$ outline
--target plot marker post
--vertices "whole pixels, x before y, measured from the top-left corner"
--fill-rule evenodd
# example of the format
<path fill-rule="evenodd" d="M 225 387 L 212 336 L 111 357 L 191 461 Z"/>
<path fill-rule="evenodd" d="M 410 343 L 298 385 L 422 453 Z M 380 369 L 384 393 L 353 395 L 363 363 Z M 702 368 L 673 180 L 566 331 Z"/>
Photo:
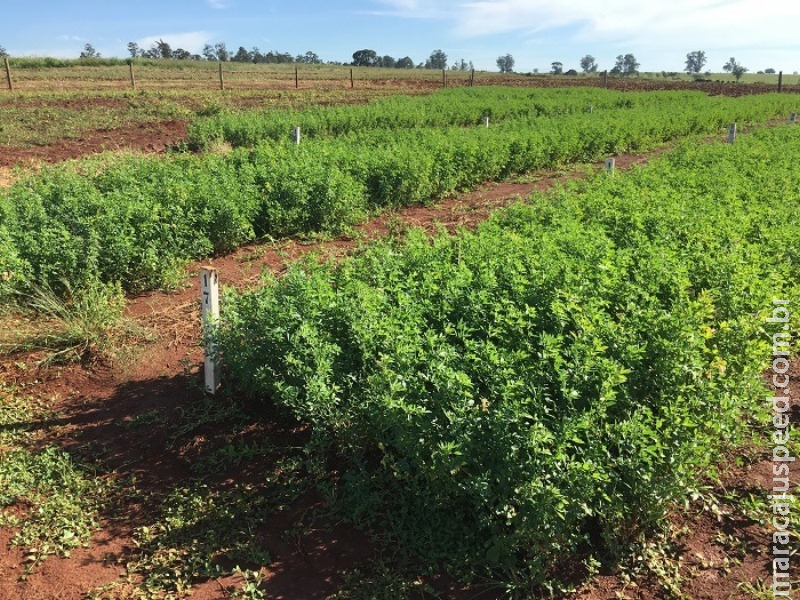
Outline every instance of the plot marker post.
<path fill-rule="evenodd" d="M 612 176 L 614 175 L 615 171 L 615 158 L 611 157 L 613 158 L 608 158 L 605 162 L 605 169 L 608 174 Z"/>
<path fill-rule="evenodd" d="M 732 123 L 729 127 L 728 136 L 728 142 L 729 144 L 733 144 L 735 142 L 737 130 L 737 125 L 736 123 Z"/>
<path fill-rule="evenodd" d="M 219 277 L 217 269 L 213 267 L 203 267 L 201 271 L 201 307 L 202 323 L 204 334 L 218 323 L 219 317 Z M 209 341 L 205 347 L 204 373 L 205 377 L 205 391 L 213 395 L 219 387 L 219 364 L 216 343 Z"/>
<path fill-rule="evenodd" d="M 13 92 L 13 82 L 11 74 L 11 69 L 9 59 L 8 57 L 4 57 L 4 62 L 6 74 L 8 90 Z"/>

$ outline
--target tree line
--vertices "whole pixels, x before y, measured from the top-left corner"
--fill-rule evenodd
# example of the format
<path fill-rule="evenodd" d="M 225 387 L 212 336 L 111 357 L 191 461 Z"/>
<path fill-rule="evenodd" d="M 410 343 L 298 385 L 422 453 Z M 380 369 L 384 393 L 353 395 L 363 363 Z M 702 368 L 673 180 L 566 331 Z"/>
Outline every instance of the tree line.
<path fill-rule="evenodd" d="M 168 42 L 160 39 L 148 49 L 141 48 L 137 42 L 128 42 L 127 48 L 131 58 L 140 58 L 226 62 L 281 64 L 286 63 L 309 64 L 323 64 L 322 59 L 315 53 L 311 51 L 295 56 L 287 52 L 269 51 L 263 54 L 256 46 L 249 50 L 241 45 L 235 53 L 228 50 L 224 42 L 205 45 L 199 55 L 180 48 L 173 49 Z M 426 60 L 417 64 L 408 56 L 397 58 L 387 55 L 382 56 L 372 49 L 362 49 L 353 53 L 351 63 L 328 62 L 327 64 L 348 64 L 353 66 L 410 69 L 417 68 L 426 69 L 470 71 L 474 69 L 473 63 L 462 58 L 449 65 L 447 53 L 440 49 L 434 50 Z M 617 55 L 614 67 L 609 70 L 610 74 L 624 77 L 638 73 L 640 65 L 634 54 Z M 700 75 L 707 63 L 706 51 L 697 50 L 687 53 L 684 70 L 688 74 Z M 732 57 L 722 67 L 724 71 L 733 75 L 737 81 L 750 70 Z M 496 63 L 500 73 L 514 73 L 515 58 L 510 53 L 498 57 Z M 594 56 L 588 54 L 580 59 L 580 66 L 584 74 L 598 73 L 599 66 Z M 577 70 L 571 69 L 565 72 L 562 62 L 556 61 L 551 63 L 550 75 L 578 75 Z M 79 56 L 83 59 L 101 58 L 101 54 L 88 42 Z M 0 45 L 0 58 L 10 56 L 5 48 Z M 758 73 L 774 74 L 776 69 L 768 68 Z"/>
<path fill-rule="evenodd" d="M 634 54 L 617 55 L 614 67 L 609 70 L 610 74 L 624 77 L 630 75 L 638 73 L 640 65 Z M 688 74 L 700 75 L 707 62 L 707 57 L 705 51 L 698 50 L 687 53 L 684 70 Z M 738 62 L 735 58 L 731 57 L 722 67 L 724 71 L 733 75 L 738 82 L 749 69 Z M 584 74 L 596 73 L 600 68 L 594 56 L 586 54 L 580 61 L 580 66 Z M 554 61 L 551 65 L 550 73 L 556 75 L 577 75 L 577 71 L 571 70 L 564 73 L 562 62 Z M 496 59 L 501 72 L 511 72 L 506 67 L 509 63 L 513 67 L 513 57 L 510 55 Z M 762 73 L 775 74 L 775 69 L 767 69 Z"/>
<path fill-rule="evenodd" d="M 228 49 L 224 42 L 213 44 L 205 44 L 200 54 L 191 53 L 181 48 L 173 49 L 168 42 L 160 39 L 148 49 L 140 48 L 137 42 L 129 42 L 127 48 L 131 58 L 169 59 L 176 60 L 204 60 L 218 62 L 267 63 L 279 64 L 279 63 L 321 64 L 322 60 L 317 54 L 311 51 L 295 56 L 286 52 L 273 51 L 263 52 L 257 47 L 249 49 L 241 46 L 235 52 Z"/>
<path fill-rule="evenodd" d="M 249 50 L 242 46 L 235 52 L 230 51 L 224 42 L 205 45 L 199 54 L 194 54 L 181 48 L 173 49 L 168 42 L 160 38 L 147 49 L 141 48 L 137 42 L 128 42 L 127 48 L 131 58 L 169 59 L 178 60 L 204 60 L 218 62 L 266 63 L 285 63 L 320 64 L 324 62 L 316 53 L 309 51 L 304 54 L 294 56 L 288 52 L 270 51 L 263 54 L 257 46 Z M 466 71 L 474 69 L 473 63 L 462 58 L 449 66 L 447 53 L 440 49 L 434 50 L 425 61 L 417 64 L 408 56 L 397 58 L 387 55 L 381 56 L 373 49 L 362 49 L 353 53 L 351 63 L 328 61 L 327 64 L 347 64 L 353 66 L 409 69 L 414 68 L 437 69 L 448 69 Z M 101 58 L 101 54 L 91 45 L 87 43 L 79 58 Z"/>

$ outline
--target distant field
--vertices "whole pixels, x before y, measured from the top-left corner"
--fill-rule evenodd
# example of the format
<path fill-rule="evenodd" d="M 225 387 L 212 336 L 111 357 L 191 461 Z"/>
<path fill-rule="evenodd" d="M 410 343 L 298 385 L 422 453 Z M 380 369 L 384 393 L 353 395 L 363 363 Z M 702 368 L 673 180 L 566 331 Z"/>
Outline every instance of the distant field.
<path fill-rule="evenodd" d="M 345 104 L 361 104 L 393 94 L 415 95 L 432 93 L 444 87 L 464 87 L 471 83 L 471 72 L 412 69 L 353 68 L 333 65 L 251 64 L 228 62 L 223 65 L 224 91 L 220 90 L 219 65 L 211 62 L 137 59 L 134 63 L 135 90 L 131 84 L 129 63 L 124 59 L 75 60 L 16 58 L 10 60 L 14 91 L 8 90 L 0 69 L 0 148 L 0 168 L 43 161 L 54 162 L 106 150 L 131 149 L 158 152 L 184 141 L 186 126 L 198 119 L 230 110 L 310 107 Z M 702 83 L 683 73 L 643 73 L 636 77 L 619 78 L 596 75 L 561 76 L 501 73 L 478 71 L 472 81 L 476 87 L 495 86 L 546 88 L 571 87 L 605 87 L 619 91 L 696 90 L 712 95 L 736 96 L 776 91 L 777 75 L 747 74 L 739 85 L 727 74 L 711 74 Z M 784 75 L 784 91 L 800 93 L 800 76 Z"/>
<path fill-rule="evenodd" d="M 59 88 L 53 91 L 30 91 L 0 92 L 0 147 L 13 148 L 34 148 L 48 146 L 60 141 L 80 140 L 99 132 L 108 133 L 142 125 L 177 121 L 188 123 L 199 117 L 212 115 L 227 109 L 268 108 L 300 108 L 336 104 L 360 104 L 387 95 L 400 93 L 396 87 L 365 87 L 352 90 L 336 89 L 287 89 L 227 90 L 223 94 L 217 90 L 196 88 L 148 89 L 143 86 L 137 90 L 108 88 L 93 90 L 88 87 Z M 410 88 L 401 92 L 406 95 L 425 92 Z"/>
<path fill-rule="evenodd" d="M 15 89 L 25 91 L 49 89 L 62 91 L 80 89 L 110 90 L 131 88 L 130 69 L 126 63 L 87 65 L 77 61 L 59 66 L 51 66 L 49 62 L 29 59 L 17 59 L 11 61 Z M 223 67 L 226 89 L 251 89 L 295 88 L 295 66 L 298 70 L 300 87 L 347 89 L 351 88 L 350 67 L 333 65 L 253 64 L 226 62 Z M 135 61 L 134 68 L 137 86 L 143 89 L 216 89 L 220 87 L 218 63 L 202 61 Z M 401 86 L 405 84 L 440 87 L 442 83 L 442 72 L 437 70 L 410 69 L 353 68 L 354 86 L 388 84 Z M 466 85 L 470 76 L 468 72 L 448 72 L 450 85 Z M 508 79 L 498 73 L 480 73 L 481 84 L 485 84 L 498 79 Z"/>
<path fill-rule="evenodd" d="M 131 88 L 129 67 L 126 60 L 115 59 L 92 61 L 21 58 L 10 60 L 15 89 L 21 91 L 119 90 Z M 351 67 L 335 65 L 249 64 L 226 62 L 223 69 L 226 88 L 239 90 L 280 89 L 288 88 L 347 89 L 351 88 Z M 216 89 L 220 88 L 218 63 L 203 61 L 138 60 L 133 63 L 137 87 L 149 90 L 200 89 Z M 363 68 L 353 68 L 353 86 L 440 87 L 443 79 L 441 70 Z M 528 85 L 535 81 L 538 85 L 597 85 L 602 75 L 579 75 L 575 77 L 520 74 L 506 75 L 494 72 L 478 71 L 475 76 L 475 85 Z M 610 87 L 629 85 L 632 80 L 678 84 L 694 82 L 694 77 L 683 73 L 653 72 L 626 79 L 610 78 Z M 741 83 L 777 86 L 779 75 L 747 73 Z M 450 86 L 468 85 L 471 73 L 463 71 L 447 71 L 447 79 Z M 728 73 L 713 73 L 701 76 L 714 82 L 733 82 L 734 78 Z M 784 86 L 800 85 L 800 75 L 784 74 Z M 294 76 L 296 66 L 298 71 L 297 83 Z"/>

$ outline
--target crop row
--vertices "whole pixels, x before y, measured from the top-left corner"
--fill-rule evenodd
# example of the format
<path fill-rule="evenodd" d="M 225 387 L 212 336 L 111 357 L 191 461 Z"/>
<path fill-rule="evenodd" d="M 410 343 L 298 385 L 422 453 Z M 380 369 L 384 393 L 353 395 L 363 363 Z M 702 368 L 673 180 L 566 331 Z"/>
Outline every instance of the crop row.
<path fill-rule="evenodd" d="M 436 94 L 422 97 L 395 96 L 378 100 L 363 106 L 342 106 L 323 109 L 311 108 L 300 110 L 230 111 L 194 122 L 189 129 L 189 143 L 191 147 L 207 149 L 224 142 L 233 146 L 254 146 L 265 140 L 280 140 L 288 137 L 293 127 L 299 126 L 305 137 L 326 137 L 350 134 L 367 135 L 372 130 L 387 130 L 478 126 L 488 115 L 492 124 L 520 120 L 525 127 L 535 118 L 615 109 L 657 107 L 663 112 L 700 111 L 715 107 L 728 112 L 736 101 L 722 97 L 711 98 L 700 92 L 664 92 L 626 93 L 584 88 L 540 90 L 501 88 L 477 88 L 465 90 L 444 90 Z M 766 106 L 776 99 L 763 97 L 752 102 Z M 393 135 L 393 131 L 385 131 L 381 135 Z"/>
<path fill-rule="evenodd" d="M 480 183 L 564 163 L 601 158 L 614 153 L 637 151 L 690 134 L 718 132 L 724 122 L 759 120 L 788 111 L 790 96 L 739 98 L 723 109 L 709 98 L 708 105 L 667 111 L 658 106 L 608 110 L 593 115 L 579 114 L 542 117 L 531 122 L 511 121 L 489 129 L 461 127 L 380 131 L 311 140 L 298 147 L 285 142 L 264 142 L 254 149 L 238 149 L 227 154 L 177 155 L 167 158 L 131 156 L 106 157 L 48 168 L 0 192 L 0 294 L 34 284 L 63 289 L 65 279 L 76 289 L 93 281 L 118 282 L 131 291 L 160 286 L 171 280 L 184 261 L 224 252 L 255 238 L 322 231 L 335 232 L 356 223 L 377 208 L 427 202 Z"/>
<path fill-rule="evenodd" d="M 477 231 L 429 238 L 423 233 L 370 246 L 360 255 L 335 265 L 308 263 L 257 290 L 224 298 L 221 324 L 215 335 L 225 365 L 225 385 L 234 395 L 260 401 L 265 411 L 283 411 L 311 426 L 311 456 L 323 462 L 335 456 L 338 483 L 323 483 L 355 522 L 377 528 L 393 545 L 393 551 L 449 566 L 455 574 L 478 574 L 517 585 L 544 582 L 578 550 L 617 554 L 639 533 L 659 526 L 672 502 L 681 499 L 725 447 L 742 439 L 749 418 L 765 414 L 760 373 L 770 358 L 772 341 L 764 328 L 775 298 L 800 301 L 800 186 L 795 167 L 800 157 L 800 129 L 763 130 L 733 146 L 688 144 L 644 168 L 613 178 L 599 177 L 499 213 Z"/>

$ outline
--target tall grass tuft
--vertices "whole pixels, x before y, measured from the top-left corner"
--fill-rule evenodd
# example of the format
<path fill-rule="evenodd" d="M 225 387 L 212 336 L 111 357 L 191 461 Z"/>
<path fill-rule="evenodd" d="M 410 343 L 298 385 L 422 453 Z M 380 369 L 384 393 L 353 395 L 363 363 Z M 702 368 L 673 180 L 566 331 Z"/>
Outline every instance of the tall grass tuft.
<path fill-rule="evenodd" d="M 0 356 L 16 353 L 46 351 L 44 362 L 54 362 L 106 358 L 113 357 L 117 340 L 130 334 L 133 326 L 124 317 L 125 299 L 119 284 L 94 283 L 76 290 L 68 281 L 62 281 L 64 293 L 58 293 L 48 286 L 33 286 L 25 297 L 19 296 L 16 306 L 0 317 L 7 325 L 0 329 Z"/>

